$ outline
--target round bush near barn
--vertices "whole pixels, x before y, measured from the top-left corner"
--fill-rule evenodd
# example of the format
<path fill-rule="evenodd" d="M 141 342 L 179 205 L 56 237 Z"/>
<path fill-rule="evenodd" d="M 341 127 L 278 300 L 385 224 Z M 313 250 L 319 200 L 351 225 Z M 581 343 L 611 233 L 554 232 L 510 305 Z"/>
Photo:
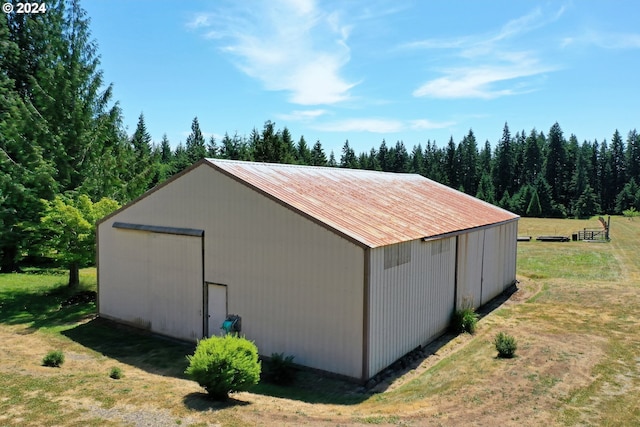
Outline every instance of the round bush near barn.
<path fill-rule="evenodd" d="M 231 392 L 243 391 L 258 383 L 260 377 L 261 365 L 258 359 L 258 350 L 254 343 L 242 337 L 230 334 L 223 337 L 212 337 L 199 341 L 194 354 L 187 357 L 189 364 L 185 372 L 188 376 L 202 386 L 214 400 L 225 400 Z"/>

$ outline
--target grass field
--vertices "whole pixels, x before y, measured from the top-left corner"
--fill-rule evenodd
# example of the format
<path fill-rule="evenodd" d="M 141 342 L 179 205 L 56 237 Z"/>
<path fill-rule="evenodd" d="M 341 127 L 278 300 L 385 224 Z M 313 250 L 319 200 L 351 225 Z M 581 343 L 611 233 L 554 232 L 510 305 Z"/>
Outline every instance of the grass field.
<path fill-rule="evenodd" d="M 417 361 L 400 376 L 388 379 L 375 390 L 366 392 L 356 385 L 303 372 L 291 388 L 261 384 L 251 392 L 236 393 L 228 403 L 211 403 L 196 384 L 184 378 L 185 356 L 194 349 L 188 345 L 139 333 L 96 318 L 94 302 L 68 303 L 71 295 L 64 285 L 66 277 L 50 271 L 0 275 L 0 426 L 13 425 L 101 426 L 106 425 L 158 426 L 163 425 L 228 426 L 261 425 L 364 425 L 455 426 L 459 425 L 636 426 L 640 420 L 640 222 L 614 216 L 611 229 L 612 242 L 603 244 L 576 242 L 561 243 L 521 242 L 518 246 L 518 290 L 480 320 L 476 335 L 445 336 L 433 345 L 434 354 Z M 583 228 L 598 227 L 597 220 L 579 220 L 521 219 L 519 235 L 571 234 Z M 501 330 L 514 336 L 519 341 L 516 359 L 498 360 L 491 340 Z M 42 367 L 42 359 L 49 350 L 63 350 L 67 361 L 59 368 Z M 82 270 L 82 290 L 95 290 L 95 269 Z M 125 376 L 117 381 L 108 377 L 111 368 L 119 367 Z"/>

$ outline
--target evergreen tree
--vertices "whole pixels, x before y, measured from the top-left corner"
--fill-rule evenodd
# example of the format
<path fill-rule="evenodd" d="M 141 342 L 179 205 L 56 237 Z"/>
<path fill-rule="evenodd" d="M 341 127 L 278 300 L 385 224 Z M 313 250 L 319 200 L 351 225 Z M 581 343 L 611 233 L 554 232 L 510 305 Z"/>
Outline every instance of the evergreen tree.
<path fill-rule="evenodd" d="M 340 167 L 345 168 L 349 168 L 354 169 L 358 168 L 358 162 L 354 150 L 349 146 L 349 142 L 347 139 L 344 144 L 342 149 L 342 153 L 340 161 Z"/>
<path fill-rule="evenodd" d="M 444 183 L 452 188 L 457 188 L 460 184 L 458 177 L 459 167 L 458 161 L 459 161 L 458 151 L 454 142 L 453 137 L 450 137 L 446 150 L 445 157 L 445 168 L 446 180 Z"/>
<path fill-rule="evenodd" d="M 218 157 L 219 153 L 219 148 L 217 144 L 217 142 L 214 136 L 213 135 L 209 138 L 209 142 L 207 143 L 206 150 L 206 156 L 210 158 L 214 158 Z"/>
<path fill-rule="evenodd" d="M 409 155 L 402 141 L 397 141 L 396 145 L 393 151 L 393 155 L 391 161 L 391 171 L 399 173 L 407 172 L 408 168 L 409 160 Z"/>
<path fill-rule="evenodd" d="M 633 207 L 637 210 L 640 210 L 640 186 L 636 183 L 635 179 L 631 179 L 623 188 L 617 196 L 615 203 L 615 213 L 620 215 L 623 211 Z"/>
<path fill-rule="evenodd" d="M 481 176 L 486 173 L 489 174 L 491 173 L 492 157 L 492 152 L 490 142 L 486 140 L 483 148 L 480 152 L 478 158 L 477 164 L 477 168 L 478 172 Z M 493 188 L 493 181 L 492 186 Z"/>
<path fill-rule="evenodd" d="M 562 131 L 557 121 L 551 128 L 549 133 L 547 154 L 544 165 L 544 175 L 545 179 L 551 187 L 553 200 L 560 204 L 564 204 L 566 200 L 564 189 L 567 187 L 565 182 L 566 154 L 566 150 L 565 143 Z"/>
<path fill-rule="evenodd" d="M 200 128 L 199 122 L 197 117 L 194 117 L 191 126 L 192 133 L 187 137 L 185 150 L 189 165 L 194 163 L 206 157 L 206 151 L 205 140 Z"/>
<path fill-rule="evenodd" d="M 542 151 L 537 132 L 534 127 L 525 140 L 524 156 L 523 161 L 523 184 L 533 184 L 540 173 L 542 169 Z"/>
<path fill-rule="evenodd" d="M 380 166 L 380 170 L 385 171 L 389 171 L 391 162 L 388 155 L 389 151 L 386 145 L 386 141 L 383 139 L 379 148 L 377 152 L 377 161 Z"/>
<path fill-rule="evenodd" d="M 312 156 L 311 151 L 308 146 L 303 136 L 301 136 L 296 147 L 296 160 L 299 164 L 306 165 L 312 165 Z"/>
<path fill-rule="evenodd" d="M 483 172 L 479 182 L 478 189 L 475 197 L 485 201 L 492 204 L 496 204 L 495 195 L 495 189 L 493 185 L 493 181 L 491 177 L 490 172 Z"/>
<path fill-rule="evenodd" d="M 126 187 L 127 195 L 130 200 L 138 197 L 150 188 L 154 177 L 154 171 L 152 167 L 151 150 L 151 137 L 146 128 L 143 114 L 141 113 L 139 117 L 136 129 L 130 140 L 131 148 L 131 159 L 128 163 L 130 166 L 128 170 L 127 183 Z"/>
<path fill-rule="evenodd" d="M 471 128 L 467 134 L 463 139 L 459 146 L 460 152 L 460 184 L 465 190 L 465 192 L 472 195 L 477 193 L 478 189 L 478 154 L 476 138 Z"/>
<path fill-rule="evenodd" d="M 612 161 L 611 160 L 611 154 L 606 139 L 600 146 L 600 149 L 598 159 L 598 175 L 599 183 L 598 187 L 600 191 L 599 198 L 603 212 L 613 212 L 615 209 L 615 202 L 616 194 L 612 191 L 614 184 L 613 176 L 611 168 Z"/>
<path fill-rule="evenodd" d="M 425 176 L 425 160 L 422 147 L 420 143 L 412 148 L 412 152 L 410 156 L 410 160 L 411 166 L 409 170 L 411 172 Z"/>
<path fill-rule="evenodd" d="M 311 154 L 311 165 L 316 166 L 327 166 L 327 159 L 325 153 L 319 140 L 317 140 L 313 147 Z"/>
<path fill-rule="evenodd" d="M 180 142 L 177 146 L 174 152 L 174 157 L 173 161 L 174 167 L 175 172 L 179 172 L 185 169 L 191 165 L 191 161 L 190 161 L 184 145 Z"/>
<path fill-rule="evenodd" d="M 624 143 L 621 136 L 617 130 L 615 130 L 611 143 L 611 154 L 610 158 L 611 164 L 612 182 L 612 186 L 611 190 L 614 194 L 618 194 L 622 189 L 625 184 L 626 175 L 625 164 L 625 152 Z"/>
<path fill-rule="evenodd" d="M 280 150 L 282 150 L 278 153 L 277 158 L 279 163 L 285 163 L 290 164 L 295 163 L 296 157 L 296 149 L 293 142 L 293 139 L 286 125 L 280 134 L 279 134 L 281 139 Z"/>
<path fill-rule="evenodd" d="M 542 209 L 537 191 L 533 189 L 530 201 L 528 206 L 526 210 L 526 216 L 531 217 L 540 217 L 542 214 Z"/>
<path fill-rule="evenodd" d="M 636 129 L 634 129 L 628 133 L 627 140 L 627 145 L 625 158 L 626 168 L 626 181 L 628 182 L 633 178 L 636 182 L 640 182 L 640 134 L 637 133 Z"/>
<path fill-rule="evenodd" d="M 338 165 L 336 161 L 335 156 L 333 150 L 330 152 L 330 156 L 328 161 L 327 166 L 332 167 L 337 167 Z"/>
<path fill-rule="evenodd" d="M 161 155 L 160 160 L 162 164 L 170 164 L 172 160 L 172 152 L 170 144 L 168 139 L 166 133 L 164 133 L 162 138 L 160 147 Z"/>
<path fill-rule="evenodd" d="M 595 193 L 591 186 L 588 183 L 574 204 L 573 215 L 577 218 L 587 218 L 591 216 L 600 212 L 600 207 Z"/>
<path fill-rule="evenodd" d="M 514 182 L 515 171 L 514 170 L 515 165 L 514 152 L 512 145 L 513 142 L 510 133 L 509 128 L 506 122 L 503 129 L 503 135 L 495 150 L 495 167 L 493 168 L 494 176 L 494 183 L 497 194 L 503 194 L 506 192 L 512 193 L 515 189 Z"/>

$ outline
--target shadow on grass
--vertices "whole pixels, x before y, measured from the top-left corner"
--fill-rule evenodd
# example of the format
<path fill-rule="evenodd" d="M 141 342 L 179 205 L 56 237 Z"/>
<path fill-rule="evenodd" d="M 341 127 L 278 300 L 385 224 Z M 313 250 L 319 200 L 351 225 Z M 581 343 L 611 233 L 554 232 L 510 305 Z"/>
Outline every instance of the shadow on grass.
<path fill-rule="evenodd" d="M 28 325 L 25 333 L 31 333 L 43 328 L 50 328 L 67 325 L 71 325 L 85 318 L 93 316 L 96 310 L 95 297 L 78 300 L 74 300 L 79 290 L 70 288 L 64 284 L 50 289 L 38 292 L 30 290 L 16 290 L 2 293 L 0 301 L 0 323 L 11 325 Z M 88 291 L 80 291 L 84 293 Z"/>
<path fill-rule="evenodd" d="M 247 406 L 252 403 L 236 399 L 231 396 L 226 401 L 216 401 L 211 399 L 208 394 L 204 393 L 195 392 L 189 394 L 184 397 L 183 402 L 186 408 L 198 411 L 219 410 L 242 406 Z"/>
<path fill-rule="evenodd" d="M 187 366 L 186 356 L 193 353 L 195 345 L 158 336 L 104 319 L 98 317 L 62 332 L 63 335 L 82 345 L 108 357 L 136 367 L 151 373 L 180 378 L 186 378 L 184 371 Z"/>

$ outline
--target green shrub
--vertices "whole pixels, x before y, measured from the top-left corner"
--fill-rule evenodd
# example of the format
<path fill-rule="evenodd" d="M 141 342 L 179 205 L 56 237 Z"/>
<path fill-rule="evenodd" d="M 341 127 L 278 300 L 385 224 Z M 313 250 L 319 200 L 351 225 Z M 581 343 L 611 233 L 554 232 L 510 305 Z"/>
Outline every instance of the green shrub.
<path fill-rule="evenodd" d="M 120 368 L 116 367 L 112 367 L 109 374 L 109 377 L 113 379 L 120 379 L 124 376 L 122 371 Z"/>
<path fill-rule="evenodd" d="M 275 384 L 284 385 L 292 384 L 295 379 L 297 371 L 293 363 L 294 355 L 285 356 L 284 353 L 272 353 L 271 357 L 266 366 L 265 376 L 268 381 Z"/>
<path fill-rule="evenodd" d="M 495 347 L 498 352 L 498 357 L 503 358 L 514 358 L 517 347 L 517 343 L 514 337 L 503 332 L 499 332 L 496 336 L 494 341 Z"/>
<path fill-rule="evenodd" d="M 214 400 L 225 400 L 230 392 L 243 391 L 258 383 L 261 370 L 261 365 L 258 359 L 258 352 L 254 343 L 236 335 L 229 334 L 222 337 L 215 336 L 199 341 L 193 355 L 187 357 L 189 364 L 185 372 L 189 377 L 201 385 Z"/>
<path fill-rule="evenodd" d="M 64 362 L 65 358 L 63 352 L 59 350 L 54 350 L 47 353 L 47 355 L 43 358 L 42 363 L 44 366 L 53 367 L 60 367 Z"/>
<path fill-rule="evenodd" d="M 466 332 L 470 334 L 474 334 L 475 333 L 478 320 L 478 316 L 475 312 L 473 308 L 465 308 L 456 311 L 453 316 L 451 325 L 454 332 L 458 333 L 462 333 Z"/>

